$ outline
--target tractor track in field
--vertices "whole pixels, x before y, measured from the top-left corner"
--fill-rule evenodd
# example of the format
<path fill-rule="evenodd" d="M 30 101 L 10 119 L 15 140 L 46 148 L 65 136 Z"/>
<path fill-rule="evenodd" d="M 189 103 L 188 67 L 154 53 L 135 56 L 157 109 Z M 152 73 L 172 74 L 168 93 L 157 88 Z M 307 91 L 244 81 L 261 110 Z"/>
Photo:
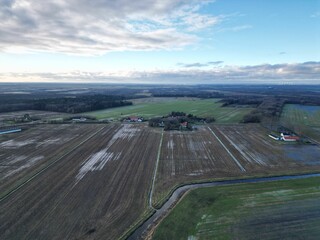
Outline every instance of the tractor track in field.
<path fill-rule="evenodd" d="M 149 195 L 149 207 L 153 209 L 153 210 L 157 210 L 152 206 L 152 199 L 155 186 L 156 177 L 158 169 L 159 162 L 160 158 L 162 145 L 163 141 L 163 136 L 164 134 L 162 129 L 161 136 L 161 137 L 158 149 L 156 164 L 154 171 L 152 180 L 152 184 Z"/>
<path fill-rule="evenodd" d="M 225 145 L 220 139 L 209 126 L 208 128 L 209 130 L 212 134 L 219 142 L 231 157 L 237 165 L 242 172 L 246 172 L 246 170 L 235 157 Z"/>

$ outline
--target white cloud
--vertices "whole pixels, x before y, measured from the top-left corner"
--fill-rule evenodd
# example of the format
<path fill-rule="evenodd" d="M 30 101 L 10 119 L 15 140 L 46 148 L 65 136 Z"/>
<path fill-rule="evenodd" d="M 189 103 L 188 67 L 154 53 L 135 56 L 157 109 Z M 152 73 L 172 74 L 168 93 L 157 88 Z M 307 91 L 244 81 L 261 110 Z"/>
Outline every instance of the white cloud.
<path fill-rule="evenodd" d="M 176 0 L 119 0 L 115 1 L 109 0 L 48 0 L 44 1 L 24 0 L 0 0 L 0 52 L 23 52 L 34 51 L 57 52 L 72 54 L 93 55 L 103 54 L 110 51 L 168 49 L 174 49 L 195 43 L 198 38 L 197 31 L 216 25 L 220 17 L 202 14 L 200 10 L 206 3 L 214 1 Z"/>
<path fill-rule="evenodd" d="M 224 61 L 211 61 L 209 62 L 201 63 L 197 62 L 193 63 L 178 63 L 177 66 L 181 66 L 185 68 L 196 68 L 207 67 L 220 65 L 224 63 Z"/>
<path fill-rule="evenodd" d="M 240 26 L 236 26 L 227 28 L 222 28 L 216 32 L 239 32 L 245 30 L 251 29 L 254 27 L 250 25 L 238 25 Z"/>
<path fill-rule="evenodd" d="M 320 62 L 304 62 L 306 63 L 284 64 L 266 64 L 250 66 L 219 66 L 204 70 L 193 68 L 188 69 L 184 68 L 173 70 L 135 71 L 103 72 L 83 72 L 79 71 L 75 72 L 59 73 L 4 73 L 0 74 L 0 82 L 24 82 L 28 81 L 37 82 L 89 82 L 112 83 L 151 83 L 155 84 L 159 83 L 166 84 L 210 84 L 223 83 L 221 84 L 235 83 L 239 84 L 244 83 L 272 83 L 277 84 L 283 82 L 290 82 L 294 84 L 320 84 Z M 217 63 L 218 66 L 218 62 L 208 62 L 211 63 Z"/>

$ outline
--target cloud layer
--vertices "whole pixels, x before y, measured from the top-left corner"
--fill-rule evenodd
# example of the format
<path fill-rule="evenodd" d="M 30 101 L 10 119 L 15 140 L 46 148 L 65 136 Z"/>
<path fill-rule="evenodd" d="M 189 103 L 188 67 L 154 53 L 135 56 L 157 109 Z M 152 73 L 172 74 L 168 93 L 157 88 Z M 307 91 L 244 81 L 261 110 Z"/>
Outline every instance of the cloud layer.
<path fill-rule="evenodd" d="M 187 68 L 192 68 L 207 67 L 217 65 L 219 65 L 225 62 L 223 61 L 210 61 L 212 62 L 200 63 L 199 62 L 193 63 L 179 63 L 176 65 L 181 66 Z"/>
<path fill-rule="evenodd" d="M 220 21 L 218 17 L 200 13 L 201 8 L 211 1 L 179 0 L 119 0 L 115 1 L 107 0 L 48 0 L 44 1 L 24 0 L 0 0 L 0 52 L 17 52 L 40 51 L 87 55 L 99 55 L 110 51 L 166 49 L 179 48 L 197 42 L 197 31 L 211 27 Z"/>
<path fill-rule="evenodd" d="M 0 74 L 0 82 L 22 81 L 45 82 L 85 82 L 116 83 L 136 83 L 189 84 L 235 84 L 250 83 L 257 84 L 261 83 L 280 84 L 320 84 L 320 62 L 303 62 L 305 63 L 287 64 L 268 64 L 249 66 L 226 66 L 203 70 L 193 68 L 189 69 L 183 68 L 175 70 L 139 72 L 80 72 L 58 73 L 7 73 Z"/>

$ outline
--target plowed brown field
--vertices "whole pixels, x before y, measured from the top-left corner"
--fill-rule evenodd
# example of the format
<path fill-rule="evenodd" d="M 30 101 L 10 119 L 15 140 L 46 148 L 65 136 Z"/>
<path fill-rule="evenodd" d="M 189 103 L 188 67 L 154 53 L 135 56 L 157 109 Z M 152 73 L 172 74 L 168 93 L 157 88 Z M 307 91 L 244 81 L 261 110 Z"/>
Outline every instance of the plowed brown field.
<path fill-rule="evenodd" d="M 89 136 L 102 128 L 102 125 L 41 125 L 22 132 L 13 134 L 3 135 L 0 136 L 0 197 L 26 180 L 40 170 L 44 168 L 52 162 L 59 159 L 66 153 L 76 147 Z"/>
<path fill-rule="evenodd" d="M 16 192 L 0 202 L 0 239 L 7 239 L 99 239 L 116 239 L 141 217 L 148 207 L 148 193 L 151 185 L 151 181 L 161 134 L 150 130 L 144 125 L 113 125 L 106 127 L 76 149 L 27 184 Z"/>
<path fill-rule="evenodd" d="M 320 150 L 319 146 L 287 145 L 273 140 L 267 136 L 267 132 L 258 125 L 219 125 L 203 126 L 192 132 L 169 131 L 162 134 L 161 130 L 150 128 L 144 124 L 113 124 L 105 125 L 76 124 L 72 125 L 45 125 L 34 127 L 20 133 L 0 136 L 0 239 L 117 239 L 153 210 L 149 207 L 149 199 L 157 206 L 173 188 L 180 184 L 211 179 L 272 174 L 298 173 L 304 171 L 320 171 Z M 152 188 L 154 176 L 156 184 Z M 307 153 L 303 152 L 308 147 Z"/>
<path fill-rule="evenodd" d="M 287 145 L 273 140 L 267 136 L 268 134 L 263 128 L 258 125 L 253 124 L 251 125 L 214 125 L 206 127 L 199 127 L 197 131 L 189 132 L 181 132 L 177 131 L 165 132 L 160 157 L 153 201 L 155 205 L 163 200 L 171 189 L 180 184 L 190 182 L 229 177 L 239 177 L 270 174 L 283 174 L 304 171 L 313 171 L 320 170 L 320 159 L 316 156 L 320 156 L 320 148 L 316 146 L 299 146 Z M 303 158 L 308 158 L 316 164 L 311 165 L 301 159 L 297 159 L 289 155 L 290 151 L 294 153 L 306 148 L 304 147 L 312 147 L 313 154 L 309 156 L 305 153 Z"/>

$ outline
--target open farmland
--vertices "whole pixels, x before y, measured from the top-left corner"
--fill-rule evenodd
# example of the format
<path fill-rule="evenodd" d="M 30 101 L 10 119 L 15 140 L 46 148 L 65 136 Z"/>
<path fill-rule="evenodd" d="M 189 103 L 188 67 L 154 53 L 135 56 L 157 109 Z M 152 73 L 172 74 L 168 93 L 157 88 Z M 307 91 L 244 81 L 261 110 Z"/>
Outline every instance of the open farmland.
<path fill-rule="evenodd" d="M 70 114 L 54 112 L 44 111 L 30 110 L 28 111 L 19 111 L 4 113 L 0 113 L 0 122 L 3 121 L 11 121 L 17 118 L 23 118 L 25 114 L 29 114 L 30 117 L 39 119 L 43 120 L 47 120 L 61 118 L 68 116 L 70 116 Z"/>
<path fill-rule="evenodd" d="M 80 143 L 93 133 L 100 130 L 103 126 L 99 125 L 38 125 L 40 126 L 32 127 L 20 133 L 1 135 L 0 138 L 0 197 L 28 179 L 28 178 L 55 161 L 60 159 L 66 153 L 79 146 Z"/>
<path fill-rule="evenodd" d="M 185 196 L 182 200 L 159 225 L 154 234 L 153 239 L 255 239 L 318 239 L 320 232 L 319 224 L 320 218 L 319 202 L 320 200 L 319 177 L 306 179 L 292 180 L 264 183 L 250 183 L 199 189 L 193 190 Z"/>
<path fill-rule="evenodd" d="M 72 151 L 20 189 L 0 202 L 0 239 L 7 239 L 112 239 L 117 239 L 133 224 L 141 217 L 148 212 L 148 193 L 151 186 L 151 181 L 161 134 L 148 128 L 144 125 L 108 125 L 96 133 L 79 147 Z"/>
<path fill-rule="evenodd" d="M 320 150 L 319 146 L 289 145 L 281 144 L 269 138 L 263 128 L 256 124 L 244 125 L 205 125 L 192 132 L 184 131 L 166 131 L 162 134 L 159 128 L 150 128 L 145 124 L 73 124 L 69 125 L 40 125 L 19 133 L 0 136 L 0 158 L 3 163 L 0 175 L 2 179 L 0 205 L 0 239 L 118 239 L 137 223 L 153 211 L 148 204 L 151 199 L 154 206 L 159 206 L 171 189 L 180 184 L 197 181 L 216 180 L 220 178 L 245 177 L 257 175 L 279 174 L 320 170 Z M 17 190 L 8 195 L 4 195 L 11 190 Z M 308 154 L 298 154 L 306 150 Z"/>
<path fill-rule="evenodd" d="M 85 113 L 86 115 L 90 115 L 98 118 L 99 119 L 111 119 L 118 120 L 124 117 L 133 116 L 140 116 L 148 118 L 167 115 L 169 113 L 173 111 L 181 111 L 186 113 L 195 115 L 199 117 L 214 117 L 218 123 L 236 123 L 241 121 L 244 115 L 245 115 L 253 110 L 253 108 L 235 107 L 221 107 L 222 103 L 218 103 L 219 99 L 209 99 L 187 98 L 148 98 L 144 99 L 139 99 L 135 100 L 133 105 L 131 106 L 122 107 L 91 112 Z"/>
<path fill-rule="evenodd" d="M 320 106 L 309 106 L 294 104 L 286 104 L 281 115 L 281 119 L 280 120 L 281 124 L 291 129 L 297 133 L 303 135 L 307 136 L 319 143 L 320 143 Z"/>
<path fill-rule="evenodd" d="M 197 131 L 191 132 L 179 132 L 177 131 L 165 132 L 163 140 L 155 187 L 155 193 L 154 204 L 158 204 L 162 202 L 173 187 L 183 183 L 211 179 L 230 177 L 241 177 L 258 175 L 283 174 L 305 171 L 314 171 L 320 169 L 320 149 L 318 146 L 290 145 L 280 144 L 267 136 L 267 132 L 258 125 L 213 125 L 209 127 L 200 127 Z M 309 152 L 306 154 L 298 154 L 305 151 Z"/>
<path fill-rule="evenodd" d="M 282 121 L 286 121 L 290 122 L 294 124 L 301 124 L 314 127 L 320 127 L 320 106 L 309 106 L 294 104 L 286 104 L 283 110 L 282 115 Z"/>

